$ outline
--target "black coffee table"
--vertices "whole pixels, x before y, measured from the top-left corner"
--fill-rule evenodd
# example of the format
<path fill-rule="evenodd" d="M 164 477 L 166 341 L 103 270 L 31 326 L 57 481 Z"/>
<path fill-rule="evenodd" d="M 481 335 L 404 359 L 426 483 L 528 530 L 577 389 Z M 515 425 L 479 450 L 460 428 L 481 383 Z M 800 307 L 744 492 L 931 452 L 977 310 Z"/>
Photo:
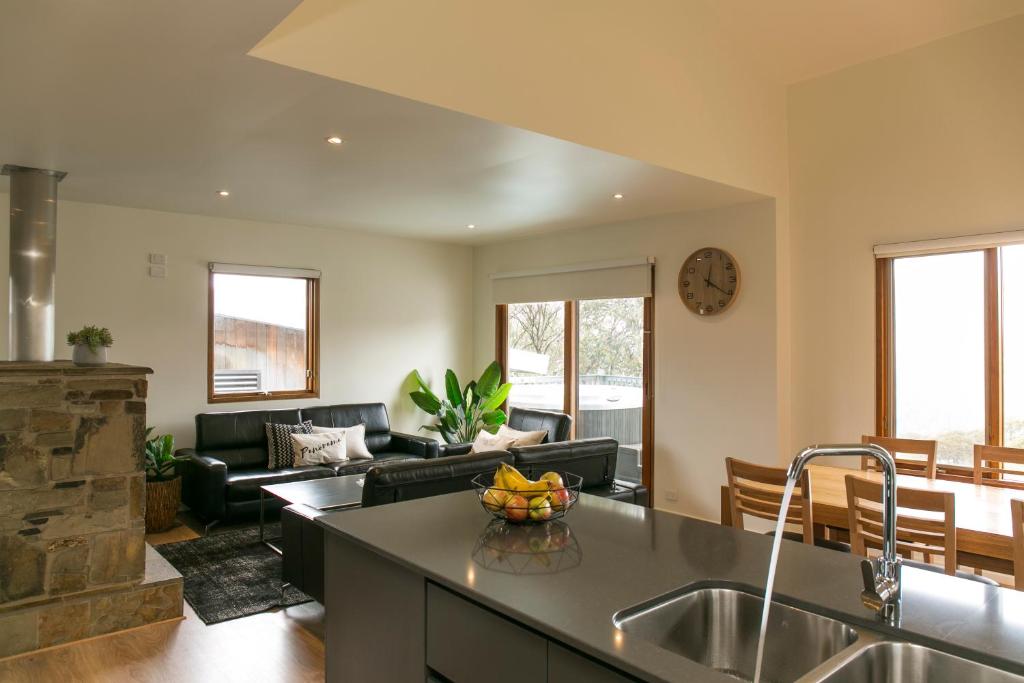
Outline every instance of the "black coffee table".
<path fill-rule="evenodd" d="M 278 544 L 281 538 L 265 539 L 264 513 L 266 496 L 270 495 L 284 501 L 288 504 L 302 504 L 320 510 L 335 510 L 360 507 L 365 473 L 305 481 L 270 485 L 260 487 L 259 530 L 259 540 L 279 554 L 283 551 Z"/>

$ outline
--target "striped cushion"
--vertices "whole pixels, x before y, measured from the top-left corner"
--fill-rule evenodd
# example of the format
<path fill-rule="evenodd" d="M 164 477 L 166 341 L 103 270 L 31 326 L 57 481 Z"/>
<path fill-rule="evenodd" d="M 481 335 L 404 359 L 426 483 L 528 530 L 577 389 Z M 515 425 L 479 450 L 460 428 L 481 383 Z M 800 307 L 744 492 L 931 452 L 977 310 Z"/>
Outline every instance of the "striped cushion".
<path fill-rule="evenodd" d="M 295 458 L 291 435 L 295 433 L 308 434 L 312 433 L 312 421 L 305 421 L 295 425 L 269 423 L 265 424 L 267 438 L 268 462 L 268 469 L 273 470 L 293 467 Z"/>

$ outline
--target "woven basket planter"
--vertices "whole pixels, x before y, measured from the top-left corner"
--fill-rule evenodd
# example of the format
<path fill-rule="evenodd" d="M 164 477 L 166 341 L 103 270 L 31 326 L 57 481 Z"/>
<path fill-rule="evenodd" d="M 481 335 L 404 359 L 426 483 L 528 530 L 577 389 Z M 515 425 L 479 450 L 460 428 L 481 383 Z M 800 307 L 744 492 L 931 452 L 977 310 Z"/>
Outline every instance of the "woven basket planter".
<path fill-rule="evenodd" d="M 146 482 L 146 497 L 145 526 L 147 534 L 169 530 L 174 525 L 181 499 L 181 476 L 167 480 Z"/>

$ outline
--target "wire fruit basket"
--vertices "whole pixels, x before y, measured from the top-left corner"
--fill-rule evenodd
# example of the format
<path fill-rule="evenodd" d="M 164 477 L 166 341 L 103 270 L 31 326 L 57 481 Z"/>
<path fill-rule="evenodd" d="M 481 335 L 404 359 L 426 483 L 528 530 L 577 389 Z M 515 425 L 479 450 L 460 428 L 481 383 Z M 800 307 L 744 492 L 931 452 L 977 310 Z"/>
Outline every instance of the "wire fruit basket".
<path fill-rule="evenodd" d="M 577 502 L 582 484 L 582 478 L 577 475 L 565 472 L 560 474 L 562 485 L 552 484 L 548 490 L 528 490 L 498 487 L 493 484 L 493 476 L 485 474 L 477 475 L 472 481 L 483 509 L 496 519 L 518 524 L 538 524 L 564 517 Z"/>

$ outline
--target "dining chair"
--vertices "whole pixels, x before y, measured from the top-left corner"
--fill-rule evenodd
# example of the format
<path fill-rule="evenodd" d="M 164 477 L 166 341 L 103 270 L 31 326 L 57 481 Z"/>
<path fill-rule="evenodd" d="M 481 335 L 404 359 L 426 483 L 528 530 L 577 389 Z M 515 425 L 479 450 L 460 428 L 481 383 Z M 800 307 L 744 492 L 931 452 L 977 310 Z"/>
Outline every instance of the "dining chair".
<path fill-rule="evenodd" d="M 744 529 L 744 515 L 776 522 L 780 512 L 784 488 L 787 482 L 787 469 L 765 466 L 728 457 L 726 461 L 729 505 L 733 527 Z M 805 470 L 794 489 L 786 516 L 786 524 L 800 527 L 800 532 L 786 531 L 782 534 L 784 538 L 849 553 L 849 545 L 824 538 L 815 538 L 811 492 L 810 473 Z"/>
<path fill-rule="evenodd" d="M 973 482 L 979 484 L 1024 490 L 1024 449 L 975 444 L 974 451 Z M 1019 465 L 1017 468 L 1008 467 L 1008 465 Z"/>
<path fill-rule="evenodd" d="M 922 553 L 926 558 L 932 555 L 943 555 L 943 571 L 951 576 L 957 573 L 956 529 L 955 522 L 955 501 L 953 492 L 925 490 L 899 487 L 897 497 L 899 508 L 897 516 L 897 551 L 906 559 L 911 559 L 914 553 Z M 881 550 L 883 534 L 882 517 L 882 484 L 848 474 L 845 478 L 847 494 L 851 551 L 867 557 L 867 549 Z"/>
<path fill-rule="evenodd" d="M 894 458 L 898 474 L 921 476 L 931 479 L 936 478 L 936 461 L 937 441 L 917 439 L 862 435 L 861 444 L 872 444 L 886 449 Z M 866 457 L 861 457 L 861 469 L 867 471 L 879 471 L 880 467 L 875 459 Z M 900 457 L 910 455 L 917 457 Z"/>
<path fill-rule="evenodd" d="M 1024 590 L 1024 500 L 1014 499 L 1011 502 L 1011 516 L 1013 528 L 1014 573 L 1015 587 L 1018 590 Z"/>

